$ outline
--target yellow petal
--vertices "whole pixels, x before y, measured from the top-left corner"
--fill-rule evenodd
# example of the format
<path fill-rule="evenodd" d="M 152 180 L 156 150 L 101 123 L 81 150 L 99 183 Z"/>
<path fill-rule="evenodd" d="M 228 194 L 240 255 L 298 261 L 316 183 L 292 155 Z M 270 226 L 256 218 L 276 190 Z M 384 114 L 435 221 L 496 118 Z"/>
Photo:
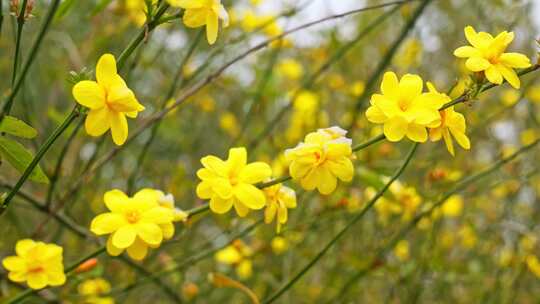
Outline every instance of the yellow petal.
<path fill-rule="evenodd" d="M 172 6 L 179 7 L 185 9 L 189 9 L 200 8 L 204 6 L 204 1 L 196 0 L 167 0 Z"/>
<path fill-rule="evenodd" d="M 227 199 L 225 200 L 220 198 L 216 195 L 211 198 L 209 205 L 210 209 L 215 213 L 219 214 L 223 214 L 229 211 L 232 207 L 233 203 L 233 199 Z"/>
<path fill-rule="evenodd" d="M 114 212 L 121 212 L 125 210 L 125 208 L 129 202 L 129 198 L 125 193 L 120 190 L 116 189 L 108 191 L 104 194 L 104 202 L 108 209 Z"/>
<path fill-rule="evenodd" d="M 251 184 L 261 182 L 267 179 L 272 175 L 272 171 L 269 165 L 263 162 L 255 162 L 246 165 L 240 172 L 239 177 L 240 181 Z"/>
<path fill-rule="evenodd" d="M 262 191 L 253 185 L 244 183 L 240 183 L 234 187 L 234 194 L 237 199 L 246 206 L 251 209 L 255 209 L 256 210 L 261 209 L 265 206 L 266 202 L 265 196 Z"/>
<path fill-rule="evenodd" d="M 26 270 L 26 263 L 24 259 L 22 257 L 18 256 L 8 256 L 2 260 L 2 264 L 6 270 L 13 272 L 23 271 Z"/>
<path fill-rule="evenodd" d="M 485 71 L 485 75 L 489 82 L 496 84 L 501 84 L 503 80 L 503 79 L 502 75 L 496 67 L 492 65 L 487 69 Z"/>
<path fill-rule="evenodd" d="M 124 144 L 128 136 L 128 125 L 127 120 L 124 114 L 120 113 L 116 113 L 112 112 L 110 115 L 110 125 L 113 141 L 116 145 L 120 146 Z"/>
<path fill-rule="evenodd" d="M 15 247 L 15 251 L 18 256 L 22 256 L 24 257 L 29 250 L 33 248 L 37 245 L 37 243 L 30 239 L 22 239 L 17 242 Z"/>
<path fill-rule="evenodd" d="M 400 95 L 411 99 L 421 94 L 422 92 L 423 86 L 423 82 L 420 76 L 412 74 L 405 74 L 401 79 L 399 83 L 399 85 Z"/>
<path fill-rule="evenodd" d="M 525 55 L 518 53 L 504 53 L 499 58 L 502 64 L 509 67 L 514 68 L 527 68 L 531 66 L 530 59 L 525 56 Z"/>
<path fill-rule="evenodd" d="M 249 208 L 241 202 L 237 200 L 233 200 L 234 202 L 234 208 L 237 213 L 240 217 L 246 217 L 249 212 Z"/>
<path fill-rule="evenodd" d="M 129 247 L 127 248 L 127 252 L 129 256 L 133 259 L 138 261 L 143 260 L 146 256 L 148 252 L 148 245 L 138 238 L 137 238 L 133 244 Z"/>
<path fill-rule="evenodd" d="M 131 225 L 126 225 L 117 230 L 112 236 L 112 245 L 113 245 L 118 248 L 123 249 L 124 249 L 132 245 L 135 240 L 137 233 L 136 229 Z"/>
<path fill-rule="evenodd" d="M 319 192 L 324 195 L 327 195 L 331 193 L 336 189 L 337 185 L 337 181 L 336 177 L 331 174 L 329 170 L 324 167 L 320 167 L 318 171 L 319 171 L 319 178 L 317 186 Z"/>
<path fill-rule="evenodd" d="M 413 123 L 408 125 L 407 132 L 406 134 L 409 139 L 416 142 L 426 142 L 427 140 L 427 131 L 425 127 L 421 125 Z"/>
<path fill-rule="evenodd" d="M 199 198 L 204 199 L 209 199 L 212 197 L 213 193 L 212 188 L 209 182 L 202 182 L 198 184 L 196 188 L 196 193 Z"/>
<path fill-rule="evenodd" d="M 113 256 L 117 256 L 121 254 L 124 250 L 124 249 L 114 246 L 112 242 L 113 236 L 111 235 L 108 239 L 107 241 L 106 248 L 109 255 Z"/>
<path fill-rule="evenodd" d="M 389 141 L 396 142 L 401 140 L 405 135 L 407 130 L 407 126 L 408 124 L 406 120 L 400 117 L 394 117 L 386 122 L 384 125 L 384 133 L 386 137 Z"/>
<path fill-rule="evenodd" d="M 217 157 L 213 156 L 209 156 L 204 157 L 200 160 L 203 165 L 203 166 L 217 173 L 224 175 L 227 170 L 227 163 Z"/>
<path fill-rule="evenodd" d="M 80 104 L 91 109 L 97 109 L 102 108 L 105 104 L 105 92 L 101 86 L 97 82 L 93 81 L 81 81 L 73 86 L 72 93 L 76 101 Z"/>
<path fill-rule="evenodd" d="M 375 123 L 383 123 L 389 118 L 376 106 L 371 106 L 367 109 L 366 113 L 366 117 L 370 122 Z"/>
<path fill-rule="evenodd" d="M 207 19 L 208 10 L 204 9 L 189 9 L 184 12 L 183 21 L 186 26 L 191 28 L 195 28 L 200 27 L 205 25 L 207 21 L 206 17 Z"/>
<path fill-rule="evenodd" d="M 468 69 L 474 72 L 477 72 L 485 70 L 491 66 L 490 62 L 483 58 L 479 57 L 470 57 L 466 62 L 465 64 L 467 68 Z"/>
<path fill-rule="evenodd" d="M 352 180 L 354 173 L 354 168 L 352 163 L 350 159 L 346 158 L 341 158 L 341 159 L 330 161 L 328 161 L 328 168 L 332 174 L 336 176 L 341 180 L 346 182 L 350 182 Z"/>
<path fill-rule="evenodd" d="M 480 57 L 481 55 L 480 51 L 470 46 L 463 46 L 458 48 L 454 51 L 454 55 L 457 57 L 461 58 L 476 57 Z"/>
<path fill-rule="evenodd" d="M 163 239 L 163 233 L 159 226 L 155 224 L 147 223 L 140 223 L 138 224 L 137 225 L 137 234 L 140 239 L 149 244 L 153 245 L 157 245 L 161 243 Z M 129 253 L 129 248 L 128 251 Z"/>
<path fill-rule="evenodd" d="M 399 95 L 399 84 L 397 76 L 394 72 L 386 72 L 383 77 L 383 80 L 381 84 L 381 91 L 383 95 L 387 95 L 391 97 L 396 97 L 396 99 Z"/>
<path fill-rule="evenodd" d="M 48 272 L 47 275 L 49 285 L 54 286 L 60 286 L 66 283 L 66 276 L 64 272 L 62 271 L 55 271 L 53 272 Z"/>
<path fill-rule="evenodd" d="M 240 147 L 238 148 L 232 148 L 229 150 L 229 154 L 227 162 L 232 168 L 239 169 L 243 168 L 246 164 L 247 160 L 247 152 L 245 148 L 244 147 Z"/>
<path fill-rule="evenodd" d="M 157 224 L 166 224 L 172 222 L 174 215 L 172 210 L 168 208 L 162 207 L 154 207 L 149 210 L 145 211 L 140 218 L 146 222 Z"/>
<path fill-rule="evenodd" d="M 27 282 L 29 287 L 36 290 L 41 289 L 47 286 L 48 281 L 47 276 L 44 272 L 30 272 L 29 274 L 28 272 Z"/>
<path fill-rule="evenodd" d="M 216 42 L 218 34 L 219 26 L 219 21 L 218 16 L 217 14 L 213 12 L 209 12 L 206 16 L 206 27 L 207 39 L 209 44 L 212 45 Z"/>
<path fill-rule="evenodd" d="M 511 68 L 505 66 L 499 63 L 496 67 L 499 72 L 501 73 L 504 78 L 510 85 L 516 89 L 520 89 L 520 80 L 515 71 Z"/>
<path fill-rule="evenodd" d="M 111 54 L 104 54 L 99 58 L 96 68 L 96 78 L 98 83 L 106 88 L 107 88 L 117 83 L 116 79 L 117 77 L 117 70 L 115 57 Z"/>
<path fill-rule="evenodd" d="M 111 121 L 108 108 L 104 106 L 103 108 L 92 110 L 88 112 L 85 122 L 85 129 L 88 134 L 95 137 L 103 135 L 111 126 Z"/>
<path fill-rule="evenodd" d="M 90 229 L 94 234 L 99 235 L 109 234 L 115 232 L 120 228 L 128 224 L 123 215 L 114 213 L 105 213 L 99 215 L 92 220 L 91 224 Z"/>

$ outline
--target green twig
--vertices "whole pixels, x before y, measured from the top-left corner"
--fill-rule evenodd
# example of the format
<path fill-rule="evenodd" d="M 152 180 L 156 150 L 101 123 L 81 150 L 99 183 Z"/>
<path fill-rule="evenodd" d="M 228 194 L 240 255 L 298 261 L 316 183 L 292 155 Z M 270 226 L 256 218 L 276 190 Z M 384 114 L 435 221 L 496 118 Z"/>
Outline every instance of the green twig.
<path fill-rule="evenodd" d="M 496 171 L 504 165 L 510 162 L 522 154 L 530 150 L 540 143 L 540 139 L 532 143 L 523 147 L 511 155 L 496 162 L 491 166 L 473 175 L 471 175 L 463 179 L 455 185 L 452 189 L 447 192 L 435 203 L 428 209 L 420 213 L 416 216 L 389 241 L 385 246 L 378 250 L 368 267 L 366 267 L 360 270 L 347 281 L 338 294 L 341 297 L 346 294 L 351 287 L 359 280 L 369 273 L 373 269 L 377 268 L 376 266 L 388 251 L 395 247 L 396 244 L 415 228 L 418 223 L 424 218 L 431 215 L 434 211 L 448 200 L 451 196 L 465 190 L 470 185 Z"/>
<path fill-rule="evenodd" d="M 316 264 L 337 241 L 365 215 L 374 205 L 377 201 L 386 191 L 392 184 L 395 181 L 399 178 L 412 159 L 419 145 L 418 143 L 414 143 L 403 163 L 392 177 L 385 185 L 367 204 L 361 211 L 350 220 L 345 227 L 341 229 L 311 261 L 306 265 L 290 280 L 268 299 L 263 302 L 263 304 L 269 304 L 275 301 L 288 290 L 302 277 Z"/>
<path fill-rule="evenodd" d="M 81 107 L 77 105 L 66 118 L 62 124 L 52 133 L 46 141 L 40 148 L 26 169 L 13 188 L 6 197 L 4 201 L 0 205 L 0 216 L 4 213 L 8 207 L 11 201 L 16 194 L 28 178 L 39 162 L 45 154 L 50 148 L 53 144 L 79 115 L 80 108 Z"/>
<path fill-rule="evenodd" d="M 49 28 L 53 18 L 59 6 L 60 0 L 53 0 L 47 13 L 45 19 L 36 39 L 33 44 L 30 50 L 28 57 L 23 66 L 21 73 L 15 82 L 14 86 L 12 87 L 11 92 L 4 103 L 1 110 L 0 115 L 0 124 L 3 120 L 3 119 L 10 111 L 15 97 L 19 91 L 30 68 L 38 52 L 44 38 Z"/>
<path fill-rule="evenodd" d="M 19 13 L 16 19 L 17 21 L 16 45 L 15 50 L 14 57 L 12 74 L 11 85 L 13 87 L 16 77 L 18 65 L 20 54 L 20 47 L 22 36 L 23 27 L 25 22 L 26 9 L 28 0 L 23 0 Z"/>

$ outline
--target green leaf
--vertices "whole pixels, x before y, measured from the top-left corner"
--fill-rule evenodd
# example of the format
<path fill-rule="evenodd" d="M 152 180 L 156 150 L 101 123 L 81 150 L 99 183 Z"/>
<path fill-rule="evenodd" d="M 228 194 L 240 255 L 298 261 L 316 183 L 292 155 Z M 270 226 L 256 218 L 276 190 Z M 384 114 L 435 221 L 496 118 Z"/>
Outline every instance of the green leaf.
<path fill-rule="evenodd" d="M 64 0 L 60 5 L 57 12 L 55 17 L 55 21 L 59 20 L 65 16 L 69 11 L 75 3 L 75 0 Z"/>
<path fill-rule="evenodd" d="M 0 152 L 9 163 L 16 169 L 21 173 L 23 173 L 29 165 L 33 159 L 33 155 L 23 146 L 19 143 L 13 140 L 0 136 Z M 32 172 L 29 177 L 30 180 L 40 183 L 48 184 L 49 180 L 42 170 L 38 164 Z"/>
<path fill-rule="evenodd" d="M 33 128 L 21 120 L 11 116 L 5 116 L 0 125 L 0 133 L 6 133 L 17 137 L 30 139 L 35 137 L 37 135 L 37 131 Z"/>

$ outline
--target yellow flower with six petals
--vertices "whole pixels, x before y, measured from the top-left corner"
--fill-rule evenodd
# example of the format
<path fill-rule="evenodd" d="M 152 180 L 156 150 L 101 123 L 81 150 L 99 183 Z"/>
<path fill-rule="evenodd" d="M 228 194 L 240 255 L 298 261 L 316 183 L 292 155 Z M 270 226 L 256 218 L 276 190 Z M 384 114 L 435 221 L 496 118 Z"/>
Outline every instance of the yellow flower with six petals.
<path fill-rule="evenodd" d="M 214 44 L 217 39 L 219 28 L 219 19 L 223 20 L 223 26 L 227 27 L 229 22 L 229 18 L 227 13 L 220 0 L 167 0 L 173 6 L 185 9 L 183 21 L 186 26 L 192 28 L 198 28 L 206 25 L 207 40 L 210 45 Z"/>
<path fill-rule="evenodd" d="M 210 199 L 210 209 L 214 212 L 220 214 L 224 214 L 234 207 L 239 216 L 243 217 L 247 215 L 250 209 L 257 210 L 264 208 L 266 202 L 264 193 L 254 185 L 267 179 L 272 175 L 272 170 L 268 164 L 261 162 L 247 163 L 247 153 L 245 148 L 241 147 L 239 148 L 233 148 L 229 150 L 229 157 L 226 161 L 214 156 L 206 156 L 201 159 L 204 168 L 197 170 L 197 176 L 203 181 L 197 185 L 196 191 L 199 198 L 204 199 Z"/>
<path fill-rule="evenodd" d="M 106 192 L 104 196 L 104 203 L 111 212 L 98 215 L 92 220 L 90 230 L 97 235 L 110 235 L 107 242 L 107 252 L 113 256 L 118 256 L 125 250 L 127 250 L 128 255 L 135 260 L 141 260 L 147 255 L 148 247 L 156 248 L 159 247 L 163 239 L 171 239 L 174 233 L 174 226 L 172 222 L 174 218 L 174 213 L 172 209 L 160 206 L 156 200 L 157 194 L 156 190 L 150 189 L 144 189 L 136 193 L 132 199 L 119 190 L 114 190 Z"/>
<path fill-rule="evenodd" d="M 520 80 L 513 68 L 527 68 L 531 66 L 530 60 L 525 55 L 518 53 L 505 53 L 507 47 L 514 39 L 514 32 L 503 31 L 495 37 L 488 33 L 484 32 L 476 32 L 472 26 L 468 26 L 464 29 L 465 35 L 471 46 L 464 46 L 457 48 L 454 52 L 455 56 L 461 58 L 467 58 L 465 65 L 471 72 L 482 72 L 490 83 L 501 84 L 505 78 L 511 86 L 517 89 L 520 87 Z"/>
<path fill-rule="evenodd" d="M 139 112 L 145 109 L 137 100 L 133 91 L 129 89 L 124 81 L 117 72 L 116 61 L 113 55 L 109 54 L 104 54 L 99 60 L 96 67 L 96 81 L 92 81 L 86 80 L 78 82 L 73 88 L 72 92 L 75 99 L 78 103 L 90 109 L 85 122 L 85 128 L 88 134 L 92 136 L 101 136 L 110 129 L 111 131 L 113 140 L 116 145 L 121 145 L 126 141 L 128 134 L 128 125 L 126 117 L 135 118 Z"/>
<path fill-rule="evenodd" d="M 411 140 L 417 142 L 424 142 L 428 139 L 426 127 L 436 127 L 440 125 L 440 116 L 438 110 L 444 104 L 445 100 L 440 94 L 430 93 L 422 93 L 423 89 L 423 82 L 419 75 L 406 74 L 399 81 L 396 74 L 392 72 L 385 72 L 381 86 L 381 90 L 382 94 L 373 94 L 370 101 L 371 105 L 366 112 L 367 119 L 371 122 L 380 124 L 384 124 L 384 134 L 389 141 L 395 142 L 399 141 L 405 136 Z"/>
<path fill-rule="evenodd" d="M 331 193 L 337 188 L 337 179 L 347 182 L 351 181 L 353 177 L 354 171 L 353 165 L 351 160 L 352 156 L 351 140 L 345 137 L 346 131 L 338 127 L 323 129 L 310 133 L 305 137 L 305 141 L 301 143 L 296 147 L 285 151 L 285 156 L 290 165 L 289 170 L 290 175 L 295 181 L 299 181 L 302 187 L 307 190 L 312 190 L 317 188 L 320 193 L 326 195 Z"/>
<path fill-rule="evenodd" d="M 66 280 L 63 263 L 63 248 L 54 244 L 48 244 L 41 242 L 36 242 L 30 239 L 24 239 L 18 241 L 15 248 L 16 256 L 9 256 L 3 259 L 2 263 L 5 269 L 9 271 L 8 278 L 14 282 L 27 282 L 28 286 L 33 289 L 40 289 L 49 286 L 60 286 L 64 284 Z"/>

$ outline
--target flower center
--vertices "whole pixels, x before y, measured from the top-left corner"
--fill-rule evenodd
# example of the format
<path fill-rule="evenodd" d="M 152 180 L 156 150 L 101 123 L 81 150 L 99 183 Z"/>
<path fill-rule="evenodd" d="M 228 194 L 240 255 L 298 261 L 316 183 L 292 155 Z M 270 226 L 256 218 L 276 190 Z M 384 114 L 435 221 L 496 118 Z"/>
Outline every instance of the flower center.
<path fill-rule="evenodd" d="M 33 273 L 38 273 L 44 271 L 44 268 L 41 266 L 35 266 L 37 267 L 33 267 L 28 270 L 28 272 Z"/>
<path fill-rule="evenodd" d="M 140 217 L 140 216 L 139 212 L 135 211 L 130 211 L 125 214 L 125 216 L 126 220 L 131 224 L 133 224 L 139 221 Z"/>
<path fill-rule="evenodd" d="M 239 183 L 238 176 L 237 178 L 236 174 L 232 173 L 229 176 L 229 180 L 231 185 L 234 186 L 238 184 Z"/>

